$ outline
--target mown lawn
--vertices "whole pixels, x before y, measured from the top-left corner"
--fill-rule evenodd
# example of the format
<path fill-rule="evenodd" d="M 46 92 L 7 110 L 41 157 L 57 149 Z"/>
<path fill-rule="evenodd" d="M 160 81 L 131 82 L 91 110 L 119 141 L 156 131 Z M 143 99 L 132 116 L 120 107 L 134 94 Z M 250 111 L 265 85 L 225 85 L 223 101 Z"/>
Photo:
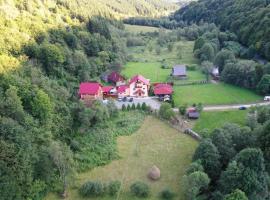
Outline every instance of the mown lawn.
<path fill-rule="evenodd" d="M 184 86 L 174 86 L 174 99 L 176 106 L 178 106 L 186 103 L 191 106 L 194 103 L 201 103 L 205 105 L 210 105 L 233 104 L 240 104 L 245 103 L 258 102 L 262 100 L 262 97 L 249 90 L 234 86 L 222 83 L 217 84 L 194 85 Z"/>
<path fill-rule="evenodd" d="M 134 62 L 129 62 L 121 73 L 130 78 L 135 75 L 138 74 L 140 74 L 144 76 L 145 78 L 150 79 L 151 83 L 158 82 L 165 82 L 167 79 L 171 71 L 171 69 L 163 69 L 161 68 L 161 64 L 157 62 L 150 63 Z"/>
<path fill-rule="evenodd" d="M 129 188 L 132 183 L 139 180 L 147 183 L 151 188 L 151 197 L 147 198 L 149 200 L 155 200 L 160 199 L 158 195 L 164 188 L 169 188 L 175 192 L 178 200 L 184 200 L 182 186 L 181 188 L 182 178 L 187 167 L 191 161 L 194 152 L 197 146 L 197 141 L 186 135 L 178 132 L 166 124 L 153 117 L 147 117 L 142 126 L 137 132 L 130 136 L 122 136 L 118 138 L 118 148 L 121 159 L 116 160 L 105 166 L 96 168 L 90 171 L 78 175 L 78 179 L 75 186 L 79 187 L 85 182 L 91 180 L 98 180 L 103 182 L 107 182 L 113 180 L 119 180 L 124 184 L 118 197 L 112 197 L 106 196 L 92 199 L 105 200 L 119 199 L 124 200 L 128 199 L 131 200 L 139 199 L 132 196 L 129 191 Z M 155 182 L 151 181 L 147 178 L 147 171 L 154 165 L 159 167 L 161 171 L 161 179 Z M 85 198 L 79 196 L 77 188 L 69 191 L 69 196 L 67 200 L 81 200 Z M 52 200 L 61 199 L 51 193 L 45 200 Z"/>
<path fill-rule="evenodd" d="M 169 76 L 171 73 L 171 69 L 162 69 L 161 67 L 161 63 L 157 62 L 128 62 L 121 73 L 129 78 L 137 74 L 142 74 L 145 78 L 150 79 L 151 83 L 160 82 L 164 82 L 168 81 Z M 197 70 L 198 71 L 187 71 L 188 78 L 187 81 L 191 81 L 204 80 L 206 79 L 204 74 Z M 174 82 L 183 82 L 186 80 L 177 80 Z"/>
<path fill-rule="evenodd" d="M 246 119 L 248 112 L 247 110 L 239 111 L 241 110 L 235 110 L 233 111 L 220 111 L 202 112 L 202 113 L 200 117 L 196 122 L 194 127 L 193 130 L 201 134 L 206 137 L 210 136 L 214 129 L 222 127 L 224 124 L 229 123 L 234 123 L 243 126 L 246 124 Z"/>

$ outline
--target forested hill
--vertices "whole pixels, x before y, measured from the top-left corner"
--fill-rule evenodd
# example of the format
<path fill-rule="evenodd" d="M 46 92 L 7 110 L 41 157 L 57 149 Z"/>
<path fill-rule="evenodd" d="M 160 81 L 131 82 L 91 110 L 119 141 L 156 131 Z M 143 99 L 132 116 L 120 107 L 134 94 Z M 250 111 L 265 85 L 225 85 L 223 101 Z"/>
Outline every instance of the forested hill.
<path fill-rule="evenodd" d="M 125 62 L 127 57 L 124 24 L 113 19 L 123 16 L 147 15 L 152 16 L 170 11 L 171 7 L 155 0 L 39 0 L 0 0 L 0 199 L 11 200 L 41 200 L 49 191 L 55 191 L 64 195 L 69 182 L 73 182 L 72 176 L 74 171 L 85 170 L 100 165 L 104 165 L 117 156 L 114 135 L 133 132 L 140 122 L 134 124 L 135 118 L 117 116 L 117 110 L 114 104 L 103 105 L 97 102 L 92 108 L 88 108 L 78 100 L 77 92 L 80 82 L 98 80 L 101 74 L 108 69 L 121 67 Z M 121 131 L 114 129 L 116 121 L 123 127 Z M 126 129 L 124 124 L 133 124 L 133 128 Z"/>
<path fill-rule="evenodd" d="M 182 8 L 175 13 L 174 17 L 176 21 L 198 22 L 202 21 L 209 22 L 213 22 L 221 26 L 221 28 L 225 30 L 229 30 L 237 34 L 241 42 L 249 47 L 254 48 L 258 51 L 268 59 L 270 59 L 270 1 L 268 0 L 204 0 L 200 0 L 197 2 L 193 2 L 187 6 Z"/>

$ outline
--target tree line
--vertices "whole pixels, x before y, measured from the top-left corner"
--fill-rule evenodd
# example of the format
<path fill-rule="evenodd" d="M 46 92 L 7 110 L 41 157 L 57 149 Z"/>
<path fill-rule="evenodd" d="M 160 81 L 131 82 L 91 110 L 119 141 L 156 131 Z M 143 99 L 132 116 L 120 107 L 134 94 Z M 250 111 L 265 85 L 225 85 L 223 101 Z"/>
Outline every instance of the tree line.
<path fill-rule="evenodd" d="M 192 163 L 186 171 L 185 180 L 185 192 L 187 200 L 200 199 L 225 200 L 233 200 L 237 199 L 242 200 L 264 200 L 269 199 L 269 177 L 270 167 L 269 146 L 269 114 L 269 107 L 261 107 L 253 110 L 249 113 L 246 127 L 240 127 L 234 124 L 227 124 L 220 128 L 214 130 L 210 137 L 202 140 L 195 152 Z"/>

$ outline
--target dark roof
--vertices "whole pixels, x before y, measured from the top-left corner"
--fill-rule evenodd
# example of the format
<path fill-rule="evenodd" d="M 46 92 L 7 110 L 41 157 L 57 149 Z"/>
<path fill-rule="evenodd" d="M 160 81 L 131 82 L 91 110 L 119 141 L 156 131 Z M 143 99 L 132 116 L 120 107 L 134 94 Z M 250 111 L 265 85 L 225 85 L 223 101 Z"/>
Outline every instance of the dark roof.
<path fill-rule="evenodd" d="M 172 75 L 175 76 L 186 76 L 186 65 L 175 65 L 172 70 Z"/>
<path fill-rule="evenodd" d="M 171 85 L 170 84 L 162 83 L 158 83 L 160 84 L 156 84 L 154 87 L 154 94 L 157 95 L 171 95 L 173 93 L 173 89 Z"/>
<path fill-rule="evenodd" d="M 115 83 L 120 82 L 118 81 L 123 81 L 124 79 L 123 75 L 122 77 L 118 72 L 111 72 L 108 76 L 108 81 Z"/>
<path fill-rule="evenodd" d="M 200 113 L 198 112 L 189 112 L 188 115 L 189 118 L 192 119 L 198 119 L 200 115 Z"/>

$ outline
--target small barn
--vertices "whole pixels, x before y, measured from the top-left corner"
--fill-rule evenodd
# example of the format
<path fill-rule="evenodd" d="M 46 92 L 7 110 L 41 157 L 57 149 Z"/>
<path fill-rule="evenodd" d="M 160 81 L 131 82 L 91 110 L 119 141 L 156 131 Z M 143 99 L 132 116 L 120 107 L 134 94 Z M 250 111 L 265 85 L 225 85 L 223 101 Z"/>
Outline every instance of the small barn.
<path fill-rule="evenodd" d="M 186 79 L 187 77 L 186 69 L 186 65 L 175 65 L 172 69 L 171 75 L 175 78 L 182 79 Z"/>
<path fill-rule="evenodd" d="M 190 119 L 198 119 L 200 117 L 200 113 L 198 112 L 196 108 L 192 107 L 194 108 L 189 108 L 187 112 L 187 117 Z"/>

